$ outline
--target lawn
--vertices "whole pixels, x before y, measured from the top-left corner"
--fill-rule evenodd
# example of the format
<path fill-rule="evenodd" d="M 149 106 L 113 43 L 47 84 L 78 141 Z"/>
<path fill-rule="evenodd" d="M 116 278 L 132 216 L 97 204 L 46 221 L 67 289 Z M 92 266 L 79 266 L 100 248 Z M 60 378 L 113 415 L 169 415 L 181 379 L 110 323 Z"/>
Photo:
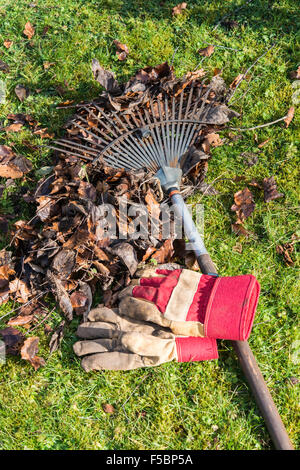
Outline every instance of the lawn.
<path fill-rule="evenodd" d="M 182 15 L 171 17 L 176 1 L 114 0 L 26 0 L 0 0 L 0 60 L 9 65 L 9 72 L 0 71 L 0 78 L 7 87 L 6 101 L 0 105 L 0 128 L 8 125 L 7 113 L 29 113 L 56 136 L 73 109 L 56 109 L 59 103 L 69 100 L 79 101 L 95 98 L 102 88 L 92 77 L 91 60 L 96 57 L 102 66 L 113 71 L 120 82 L 126 80 L 139 68 L 167 61 L 172 62 L 178 77 L 201 63 L 210 78 L 215 68 L 222 69 L 222 75 L 228 84 L 273 46 L 254 66 L 232 100 L 232 108 L 242 114 L 232 122 L 232 127 L 251 127 L 282 118 L 295 101 L 296 115 L 288 128 L 282 123 L 244 132 L 224 130 L 221 134 L 226 144 L 213 149 L 207 178 L 220 193 L 216 196 L 194 195 L 189 201 L 205 204 L 205 237 L 209 251 L 221 275 L 252 273 L 258 278 L 262 289 L 256 318 L 249 342 L 294 445 L 299 447 L 299 343 L 297 253 L 295 244 L 292 256 L 295 266 L 288 266 L 281 255 L 276 252 L 276 246 L 288 243 L 299 228 L 297 177 L 299 162 L 299 114 L 295 97 L 298 84 L 289 74 L 299 66 L 299 3 L 295 0 L 189 1 Z M 62 343 L 61 350 L 49 356 L 43 326 L 36 332 L 42 337 L 40 354 L 47 359 L 46 365 L 35 372 L 30 364 L 19 358 L 10 357 L 0 369 L 0 449 L 270 449 L 274 447 L 229 342 L 219 342 L 219 360 L 203 363 L 178 364 L 171 363 L 155 368 L 124 372 L 101 372 L 85 374 L 72 350 L 78 320 L 74 320 Z M 41 168 L 51 165 L 51 150 L 38 146 L 47 143 L 28 129 L 13 133 L 0 130 L 0 144 L 7 144 L 32 161 L 33 169 L 24 179 L 16 180 L 5 188 L 0 201 L 0 215 L 12 215 L 11 222 L 32 217 L 35 209 L 21 197 L 41 179 Z M 244 188 L 254 179 L 275 176 L 278 189 L 285 197 L 268 203 L 264 202 L 263 191 L 251 185 L 256 205 L 255 211 L 246 222 L 246 228 L 255 235 L 248 238 L 237 236 L 230 228 L 236 217 L 231 210 L 234 193 Z M 115 54 L 114 38 L 128 45 L 130 53 L 126 61 L 120 62 Z M 13 92 L 18 83 L 30 89 L 30 96 L 21 103 Z M 216 45 L 212 57 L 203 58 L 196 52 L 209 44 Z M 35 27 L 35 34 L 30 40 L 22 33 L 27 21 Z M 0 308 L 0 317 L 13 308 L 8 302 Z M 113 414 L 105 413 L 102 406 L 108 403 L 116 409 Z M 256 164 L 249 166 L 244 161 L 250 155 L 258 158 Z M 58 311 L 53 313 L 51 326 L 58 325 Z M 9 239 L 0 235 L 1 248 L 7 245 Z M 3 43 L 8 40 L 13 42 L 8 49 Z M 4 328 L 8 315 L 0 323 Z M 226 14 L 225 23 L 219 22 Z"/>

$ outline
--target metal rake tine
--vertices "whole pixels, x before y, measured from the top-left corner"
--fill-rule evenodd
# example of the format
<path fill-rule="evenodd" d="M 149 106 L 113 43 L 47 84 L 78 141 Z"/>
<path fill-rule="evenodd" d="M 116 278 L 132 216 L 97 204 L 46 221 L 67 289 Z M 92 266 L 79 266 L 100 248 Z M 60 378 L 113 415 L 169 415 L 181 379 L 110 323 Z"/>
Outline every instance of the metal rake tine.
<path fill-rule="evenodd" d="M 83 149 L 84 152 L 92 154 L 95 153 L 99 154 L 99 151 L 93 149 L 83 145 L 79 144 L 75 142 L 70 143 L 68 140 L 62 139 L 58 139 L 60 140 L 56 140 L 52 143 L 64 146 L 71 149 L 74 148 L 74 149 L 80 151 L 78 150 Z"/>
<path fill-rule="evenodd" d="M 162 163 L 162 156 L 164 159 L 164 153 L 163 146 L 161 138 L 160 133 L 157 126 L 154 127 L 154 132 L 155 132 L 159 141 L 159 149 L 158 147 L 160 158 L 161 165 Z M 155 116 L 154 110 L 153 107 L 153 102 L 151 97 L 150 99 L 150 105 L 154 121 L 156 123 L 158 122 Z"/>
<path fill-rule="evenodd" d="M 169 113 L 168 104 L 169 106 L 168 98 L 169 97 L 165 96 L 165 108 L 166 126 L 167 137 L 168 153 L 167 163 L 168 165 L 170 164 L 171 156 L 171 151 L 170 130 L 169 117 Z"/>
<path fill-rule="evenodd" d="M 103 141 L 105 145 L 109 144 L 103 140 L 105 139 L 103 139 L 99 136 L 90 131 L 89 131 L 85 128 L 74 121 L 73 123 L 74 125 L 82 130 L 93 137 L 99 141 Z M 100 146 L 100 144 L 98 143 L 93 141 L 94 144 Z"/>
<path fill-rule="evenodd" d="M 170 163 L 170 165 L 172 160 L 173 162 L 174 156 L 174 139 L 175 125 L 174 121 L 175 119 L 175 115 L 176 105 L 174 95 L 172 98 L 172 123 L 171 140 L 171 148 L 172 146 L 171 153 L 171 158 Z"/>
<path fill-rule="evenodd" d="M 132 136 L 133 135 L 129 135 L 128 137 L 127 135 L 128 143 L 128 144 L 134 152 L 136 150 L 143 160 L 144 158 L 143 154 L 138 150 L 140 149 L 137 150 L 136 142 Z M 118 116 L 114 113 L 113 114 L 114 116 L 119 123 L 126 132 L 128 131 L 128 130 L 125 125 Z M 147 163 L 147 164 L 151 164 L 151 158 L 152 158 L 148 151 L 144 142 L 140 142 L 145 150 L 150 159 L 148 162 L 146 159 Z"/>
<path fill-rule="evenodd" d="M 154 131 L 153 132 L 149 126 L 149 130 L 153 139 L 154 144 L 153 149 L 155 152 L 155 159 L 159 167 L 160 165 L 161 167 L 161 163 L 159 149 L 159 145 L 157 141 L 156 134 Z M 149 113 L 145 108 L 145 115 L 149 125 L 151 125 L 152 124 Z"/>
<path fill-rule="evenodd" d="M 180 121 L 182 118 L 182 113 L 183 97 L 184 93 L 181 93 L 180 98 L 178 113 L 178 117 L 177 118 L 178 120 L 176 129 L 175 144 L 174 143 L 175 151 L 175 161 L 173 156 L 173 162 L 177 161 L 177 163 L 179 158 L 178 151 L 178 141 L 180 130 L 180 125 L 181 125 Z"/>
<path fill-rule="evenodd" d="M 164 156 L 166 165 L 168 165 L 167 148 L 167 143 L 165 131 L 165 125 L 162 114 L 161 103 L 162 102 L 158 101 L 158 106 L 161 125 L 162 135 L 164 146 Z"/>
<path fill-rule="evenodd" d="M 60 148 L 53 146 L 49 145 L 51 146 L 47 146 L 47 148 L 55 150 L 65 154 L 74 156 L 85 159 L 89 161 L 94 161 L 94 158 L 92 157 L 84 156 L 86 155 L 77 154 L 74 152 L 69 151 L 65 150 L 63 150 Z"/>
<path fill-rule="evenodd" d="M 184 131 L 187 125 L 186 123 L 183 123 L 182 128 L 182 130 L 178 146 L 178 159 L 180 160 L 181 155 L 183 154 L 183 150 L 184 146 L 183 143 L 186 141 Z M 184 119 L 187 119 L 188 113 L 190 106 L 194 89 L 194 84 L 192 84 L 188 97 L 187 105 L 185 111 L 184 115 Z"/>

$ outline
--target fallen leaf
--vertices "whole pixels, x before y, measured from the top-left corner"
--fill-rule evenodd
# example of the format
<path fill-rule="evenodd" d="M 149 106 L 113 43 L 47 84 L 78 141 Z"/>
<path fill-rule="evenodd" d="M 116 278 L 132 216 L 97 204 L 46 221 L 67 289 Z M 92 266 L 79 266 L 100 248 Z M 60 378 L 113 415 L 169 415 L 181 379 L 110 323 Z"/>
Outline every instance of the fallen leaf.
<path fill-rule="evenodd" d="M 120 87 L 117 81 L 116 81 L 112 72 L 108 71 L 101 67 L 98 61 L 99 60 L 93 59 L 92 62 L 92 70 L 95 80 L 99 82 L 109 93 L 116 94 L 120 93 L 121 91 Z"/>
<path fill-rule="evenodd" d="M 213 54 L 214 50 L 214 46 L 213 45 L 209 45 L 206 47 L 198 50 L 198 52 L 201 56 L 208 57 L 209 57 Z"/>
<path fill-rule="evenodd" d="M 244 74 L 238 74 L 237 76 L 230 85 L 231 90 L 232 89 L 236 88 L 239 83 L 241 82 L 244 77 Z"/>
<path fill-rule="evenodd" d="M 43 64 L 43 66 L 44 70 L 48 70 L 51 66 L 55 65 L 55 62 L 53 62 L 45 61 Z"/>
<path fill-rule="evenodd" d="M 26 339 L 21 349 L 21 355 L 22 359 L 29 361 L 36 371 L 39 367 L 46 365 L 45 364 L 45 360 L 41 357 L 37 357 L 39 338 L 37 337 L 31 337 Z"/>
<path fill-rule="evenodd" d="M 13 264 L 12 257 L 12 253 L 7 251 L 3 248 L 0 252 L 0 279 L 10 280 L 9 279 L 10 276 L 15 274 L 14 266 Z"/>
<path fill-rule="evenodd" d="M 291 106 L 288 111 L 286 118 L 285 117 L 284 121 L 286 124 L 286 128 L 288 127 L 292 120 L 294 116 L 295 109 L 294 106 Z"/>
<path fill-rule="evenodd" d="M 59 349 L 61 343 L 64 336 L 65 320 L 63 320 L 56 329 L 51 337 L 49 344 L 49 346 L 50 354 Z"/>
<path fill-rule="evenodd" d="M 0 177 L 9 178 L 13 179 L 22 177 L 25 174 L 32 170 L 32 163 L 26 157 L 20 156 L 15 155 L 11 148 L 2 144 L 0 147 Z"/>
<path fill-rule="evenodd" d="M 279 198 L 284 197 L 284 194 L 277 191 L 277 186 L 275 180 L 276 179 L 272 176 L 273 177 L 266 178 L 265 177 L 263 181 L 264 199 L 267 203 L 271 201 Z"/>
<path fill-rule="evenodd" d="M 253 233 L 245 229 L 245 228 L 241 223 L 237 222 L 231 225 L 233 232 L 240 236 L 243 236 L 247 238 L 250 236 L 253 236 Z"/>
<path fill-rule="evenodd" d="M 4 46 L 8 49 L 12 46 L 13 42 L 13 41 L 6 39 L 8 40 L 5 40 L 3 44 L 4 44 Z"/>
<path fill-rule="evenodd" d="M 11 327 L 8 327 L 1 330 L 0 329 L 0 334 L 5 345 L 5 350 L 6 354 L 14 355 L 18 355 L 23 344 L 24 340 L 24 336 L 20 331 L 16 329 Z"/>
<path fill-rule="evenodd" d="M 261 148 L 267 144 L 270 140 L 270 138 L 267 139 L 259 144 L 258 143 L 258 148 Z"/>
<path fill-rule="evenodd" d="M 10 125 L 5 127 L 4 129 L 7 133 L 10 132 L 18 132 L 22 129 L 23 125 L 22 123 L 14 123 Z"/>
<path fill-rule="evenodd" d="M 131 275 L 132 276 L 133 276 L 137 268 L 138 264 L 137 256 L 135 251 L 133 247 L 129 243 L 125 242 L 116 245 L 109 249 L 110 252 L 118 256 L 128 269 Z"/>
<path fill-rule="evenodd" d="M 234 196 L 234 200 L 235 204 L 231 206 L 231 210 L 236 212 L 237 214 L 237 223 L 242 222 L 251 215 L 252 212 L 254 211 L 255 205 L 254 201 L 253 196 L 250 190 L 246 187 L 246 188 L 237 192 Z"/>
<path fill-rule="evenodd" d="M 0 71 L 7 73 L 10 70 L 8 64 L 4 63 L 1 59 L 0 62 Z"/>
<path fill-rule="evenodd" d="M 102 405 L 102 408 L 105 413 L 112 414 L 115 412 L 115 408 L 111 405 L 107 403 Z"/>
<path fill-rule="evenodd" d="M 300 79 L 300 65 L 299 65 L 296 71 L 294 71 L 290 72 L 290 77 L 293 79 Z"/>
<path fill-rule="evenodd" d="M 204 140 L 202 143 L 203 152 L 208 153 L 210 152 L 210 147 L 217 147 L 223 145 L 223 142 L 219 135 L 220 134 L 214 133 L 213 132 L 206 135 Z"/>
<path fill-rule="evenodd" d="M 19 100 L 22 102 L 29 96 L 29 91 L 25 86 L 21 84 L 17 84 L 15 88 L 15 92 Z"/>
<path fill-rule="evenodd" d="M 168 263 L 171 259 L 174 252 L 173 243 L 174 242 L 170 239 L 165 241 L 159 249 L 152 255 L 151 259 L 152 259 L 156 260 L 158 264 L 161 264 Z"/>
<path fill-rule="evenodd" d="M 49 133 L 49 130 L 46 128 L 39 128 L 41 129 L 36 129 L 32 134 L 39 135 L 41 139 L 46 138 L 52 139 L 54 137 L 54 133 Z"/>
<path fill-rule="evenodd" d="M 25 25 L 25 27 L 23 33 L 25 35 L 30 39 L 34 36 L 35 32 L 35 30 L 31 23 L 28 21 Z"/>
<path fill-rule="evenodd" d="M 116 53 L 117 55 L 119 60 L 122 61 L 126 59 L 129 53 L 129 50 L 126 44 L 122 44 L 122 43 L 116 40 L 113 41 L 116 46 L 117 50 Z"/>
<path fill-rule="evenodd" d="M 174 16 L 181 15 L 183 12 L 187 7 L 187 3 L 183 2 L 181 3 L 176 6 L 172 8 L 172 15 Z"/>
<path fill-rule="evenodd" d="M 9 326 L 22 326 L 30 324 L 33 320 L 34 319 L 34 315 L 17 315 L 19 316 L 10 319 L 7 324 Z"/>
<path fill-rule="evenodd" d="M 10 292 L 15 294 L 15 297 L 17 301 L 21 303 L 25 303 L 28 302 L 30 294 L 30 290 L 27 285 L 23 280 L 19 279 L 15 279 L 9 283 Z"/>

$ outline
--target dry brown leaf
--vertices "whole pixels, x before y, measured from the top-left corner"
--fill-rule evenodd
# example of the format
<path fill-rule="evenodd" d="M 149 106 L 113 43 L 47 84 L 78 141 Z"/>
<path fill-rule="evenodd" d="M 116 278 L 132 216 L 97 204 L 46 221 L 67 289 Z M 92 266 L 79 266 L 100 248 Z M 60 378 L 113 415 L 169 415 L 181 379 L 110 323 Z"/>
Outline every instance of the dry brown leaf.
<path fill-rule="evenodd" d="M 0 61 L 0 71 L 5 72 L 3 73 L 8 73 L 10 69 L 8 65 L 1 60 Z"/>
<path fill-rule="evenodd" d="M 291 106 L 288 111 L 286 118 L 285 117 L 284 121 L 286 124 L 286 128 L 288 127 L 292 120 L 294 116 L 295 110 L 294 106 Z"/>
<path fill-rule="evenodd" d="M 268 178 L 264 178 L 263 183 L 264 194 L 264 198 L 265 202 L 269 202 L 276 199 L 283 197 L 284 197 L 284 194 L 277 191 L 277 185 L 275 181 L 275 178 L 273 176 Z"/>
<path fill-rule="evenodd" d="M 13 42 L 14 41 L 12 41 L 8 39 L 3 42 L 4 46 L 8 49 L 12 46 Z"/>
<path fill-rule="evenodd" d="M 25 35 L 30 39 L 34 36 L 35 32 L 35 30 L 31 23 L 28 21 L 25 25 L 24 32 L 23 30 L 24 35 Z"/>
<path fill-rule="evenodd" d="M 15 279 L 9 283 L 10 292 L 15 294 L 15 297 L 17 301 L 21 303 L 25 303 L 28 302 L 30 294 L 30 290 L 25 282 L 19 279 Z"/>
<path fill-rule="evenodd" d="M 115 408 L 111 405 L 107 403 L 102 405 L 102 408 L 105 413 L 112 414 L 115 412 Z"/>
<path fill-rule="evenodd" d="M 183 9 L 184 11 L 187 7 L 187 3 L 185 2 L 183 2 L 181 3 L 176 6 L 172 8 L 172 15 L 175 16 L 179 15 L 183 13 Z"/>
<path fill-rule="evenodd" d="M 231 206 L 231 210 L 236 212 L 237 214 L 237 223 L 242 222 L 251 215 L 252 212 L 254 211 L 255 205 L 254 201 L 253 196 L 250 190 L 247 187 L 242 190 L 238 191 L 234 196 L 234 200 L 235 204 Z"/>
<path fill-rule="evenodd" d="M 206 135 L 204 140 L 202 144 L 203 151 L 206 153 L 209 153 L 211 145 L 213 147 L 217 147 L 223 145 L 223 142 L 219 135 L 220 134 L 214 133 L 213 132 Z"/>
<path fill-rule="evenodd" d="M 17 315 L 19 316 L 10 319 L 7 324 L 9 326 L 24 326 L 29 324 L 33 321 L 34 317 L 34 315 Z"/>
<path fill-rule="evenodd" d="M 237 85 L 241 82 L 244 77 L 244 74 L 238 74 L 237 76 L 230 85 L 231 90 L 232 89 L 236 88 Z"/>
<path fill-rule="evenodd" d="M 40 129 L 36 129 L 32 134 L 39 135 L 41 139 L 46 138 L 52 139 L 54 137 L 54 133 L 49 133 L 49 130 L 46 128 L 42 128 Z"/>
<path fill-rule="evenodd" d="M 53 62 L 45 61 L 43 64 L 43 66 L 44 70 L 48 70 L 51 66 L 55 65 L 55 62 Z"/>
<path fill-rule="evenodd" d="M 210 57 L 214 52 L 214 47 L 213 45 L 209 45 L 206 47 L 198 50 L 198 53 L 202 56 L 206 57 Z"/>
<path fill-rule="evenodd" d="M 31 337 L 26 339 L 21 349 L 21 355 L 22 359 L 29 361 L 36 371 L 39 367 L 46 365 L 45 364 L 45 360 L 41 357 L 37 357 L 39 338 L 37 337 Z"/>
<path fill-rule="evenodd" d="M 241 223 L 237 222 L 231 225 L 233 232 L 240 236 L 243 236 L 247 238 L 250 236 L 253 236 L 253 233 L 245 229 L 245 228 Z"/>
<path fill-rule="evenodd" d="M 286 244 L 276 246 L 276 252 L 281 255 L 283 256 L 285 263 L 289 266 L 294 266 L 294 262 L 292 258 L 291 259 L 291 254 L 292 254 L 294 250 L 294 246 L 293 243 L 284 243 Z"/>
<path fill-rule="evenodd" d="M 23 125 L 23 123 L 14 123 L 10 125 L 5 127 L 4 130 L 7 132 L 5 133 L 14 132 L 18 132 L 22 129 Z"/>
<path fill-rule="evenodd" d="M 300 64 L 299 67 L 298 66 L 297 70 L 290 72 L 290 77 L 293 79 L 300 79 Z"/>
<path fill-rule="evenodd" d="M 19 100 L 22 102 L 29 96 L 29 91 L 25 86 L 21 84 L 17 84 L 15 88 L 15 92 Z"/>
<path fill-rule="evenodd" d="M 5 350 L 6 354 L 15 355 L 19 354 L 22 345 L 24 341 L 24 336 L 20 331 L 16 329 L 11 327 L 8 327 L 1 330 L 0 331 L 0 335 L 5 345 Z"/>
<path fill-rule="evenodd" d="M 270 138 L 267 139 L 259 144 L 258 143 L 258 148 L 261 148 L 267 144 L 270 140 Z"/>
<path fill-rule="evenodd" d="M 152 255 L 151 259 L 152 259 L 156 260 L 158 264 L 162 264 L 167 263 L 171 260 L 173 253 L 174 255 L 173 241 L 169 239 L 165 241 L 161 247 Z"/>
<path fill-rule="evenodd" d="M 126 59 L 129 53 L 129 50 L 126 44 L 123 44 L 117 40 L 115 40 L 113 41 L 116 46 L 117 49 L 116 54 L 117 55 L 119 60 L 122 61 Z"/>

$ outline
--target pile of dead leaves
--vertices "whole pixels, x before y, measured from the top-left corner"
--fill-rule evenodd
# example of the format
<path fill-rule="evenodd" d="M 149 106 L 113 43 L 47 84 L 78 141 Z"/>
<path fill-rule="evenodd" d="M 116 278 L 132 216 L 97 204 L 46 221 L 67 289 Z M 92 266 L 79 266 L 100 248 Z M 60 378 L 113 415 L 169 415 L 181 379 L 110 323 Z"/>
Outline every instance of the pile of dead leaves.
<path fill-rule="evenodd" d="M 26 340 L 15 327 L 26 327 L 29 333 L 42 324 L 47 332 L 51 332 L 47 320 L 49 316 L 45 299 L 47 295 L 54 295 L 62 313 L 63 318 L 58 330 L 54 331 L 50 340 L 50 351 L 56 350 L 63 336 L 64 327 L 77 315 L 85 319 L 91 307 L 93 295 L 99 287 L 103 295 L 103 304 L 110 307 L 116 305 L 118 292 L 130 283 L 132 277 L 140 264 L 145 262 L 164 263 L 175 261 L 193 267 L 194 257 L 184 251 L 184 242 L 179 240 L 163 239 L 161 233 L 161 223 L 155 212 L 164 198 L 161 188 L 148 172 L 117 170 L 100 163 L 96 166 L 70 151 L 67 156 L 56 152 L 53 173 L 44 177 L 34 192 L 28 196 L 31 202 L 36 204 L 36 215 L 31 221 L 19 220 L 14 225 L 10 249 L 0 251 L 0 303 L 8 302 L 8 298 L 21 303 L 17 315 L 9 320 L 7 328 L 1 331 L 4 342 L 10 345 L 14 353 L 19 353 L 36 368 L 43 364 L 43 359 L 37 356 L 37 340 L 35 336 Z M 91 68 L 95 78 L 105 89 L 95 101 L 78 105 L 77 111 L 87 124 L 74 127 L 74 117 L 66 125 L 65 138 L 75 142 L 97 125 L 91 114 L 96 113 L 95 104 L 106 111 L 117 111 L 136 112 L 139 106 L 146 106 L 150 96 L 167 93 L 179 99 L 182 92 L 192 85 L 202 90 L 207 122 L 185 159 L 184 168 L 183 190 L 186 195 L 195 186 L 207 194 L 215 194 L 214 190 L 204 181 L 210 156 L 210 148 L 222 144 L 217 132 L 236 114 L 226 106 L 227 89 L 221 76 L 214 76 L 210 83 L 203 82 L 204 72 L 200 70 L 188 74 L 181 79 L 174 77 L 172 68 L 166 63 L 140 70 L 125 84 L 118 84 L 112 73 L 104 70 L 95 59 Z M 129 231 L 127 240 L 107 237 L 102 226 L 102 205 L 108 203 L 115 207 L 118 230 L 125 221 L 130 229 L 131 217 L 124 221 L 120 219 L 119 205 L 121 200 L 126 200 L 128 205 L 147 204 L 150 216 L 149 224 L 154 220 L 160 227 L 158 237 L 150 235 L 146 238 L 136 238 L 134 230 Z M 17 157 L 9 147 L 1 146 L 0 151 L 0 176 L 20 177 L 32 168 L 26 158 Z M 10 116 L 16 125 L 34 122 L 30 116 Z M 245 210 L 244 206 L 238 209 L 241 217 Z"/>

